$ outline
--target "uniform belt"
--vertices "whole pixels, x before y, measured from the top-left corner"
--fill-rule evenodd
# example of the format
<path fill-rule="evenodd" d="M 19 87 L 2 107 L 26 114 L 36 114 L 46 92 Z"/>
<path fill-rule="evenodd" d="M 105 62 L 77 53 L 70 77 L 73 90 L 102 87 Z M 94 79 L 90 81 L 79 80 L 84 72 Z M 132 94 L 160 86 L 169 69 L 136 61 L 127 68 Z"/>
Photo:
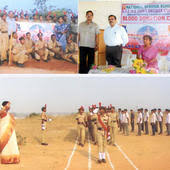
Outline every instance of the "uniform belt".
<path fill-rule="evenodd" d="M 119 45 L 111 46 L 106 45 L 106 47 L 110 48 L 113 47 L 122 47 L 122 44 Z"/>
<path fill-rule="evenodd" d="M 103 128 L 98 128 L 98 130 L 103 130 Z"/>
<path fill-rule="evenodd" d="M 8 33 L 8 31 L 2 31 L 2 33 Z"/>

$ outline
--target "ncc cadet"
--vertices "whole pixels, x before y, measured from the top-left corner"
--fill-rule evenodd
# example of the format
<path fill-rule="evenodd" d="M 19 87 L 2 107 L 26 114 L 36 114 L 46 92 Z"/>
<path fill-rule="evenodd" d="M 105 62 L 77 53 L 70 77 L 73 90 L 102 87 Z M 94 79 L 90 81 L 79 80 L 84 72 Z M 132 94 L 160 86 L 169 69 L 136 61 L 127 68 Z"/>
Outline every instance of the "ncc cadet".
<path fill-rule="evenodd" d="M 152 130 L 152 136 L 155 136 L 156 129 L 156 125 L 157 117 L 156 119 L 155 109 L 152 109 L 151 112 L 151 121 L 150 119 Z"/>
<path fill-rule="evenodd" d="M 116 112 L 115 111 L 115 107 L 111 107 L 111 108 L 108 121 L 108 126 L 110 130 L 110 143 L 108 144 L 113 144 L 111 145 L 116 146 L 115 143 L 115 139 L 116 127 L 118 124 L 118 116 Z"/>
<path fill-rule="evenodd" d="M 129 115 L 127 111 L 127 109 L 123 109 L 125 110 L 121 113 L 123 113 L 122 116 L 122 120 L 123 130 L 123 134 L 126 136 L 130 135 L 129 134 L 129 128 L 128 130 L 129 122 Z"/>
<path fill-rule="evenodd" d="M 51 37 L 51 39 L 48 43 L 48 48 L 50 57 L 53 57 L 57 59 L 63 59 L 62 55 L 63 57 L 63 51 L 61 45 L 56 39 L 56 35 L 54 34 L 52 34 Z"/>
<path fill-rule="evenodd" d="M 20 42 L 16 45 L 13 47 L 12 51 L 13 57 L 13 61 L 18 65 L 16 66 L 23 67 L 24 65 L 24 64 L 28 59 L 28 55 L 27 51 L 25 47 L 25 41 L 24 37 L 20 37 L 19 40 Z"/>
<path fill-rule="evenodd" d="M 35 44 L 33 40 L 31 38 L 31 34 L 32 33 L 28 32 L 27 31 L 25 41 L 25 45 L 27 52 L 29 56 L 29 57 L 34 58 L 35 58 L 34 54 L 35 50 Z"/>
<path fill-rule="evenodd" d="M 48 119 L 46 113 L 46 105 L 43 107 L 42 107 L 41 111 L 42 109 L 41 120 L 42 120 L 41 123 L 42 137 L 41 145 L 48 145 L 48 143 L 46 143 L 46 124 Z"/>
<path fill-rule="evenodd" d="M 137 119 L 138 131 L 138 136 L 141 136 L 141 133 L 143 120 L 141 109 L 138 109 L 138 115 Z"/>
<path fill-rule="evenodd" d="M 170 110 L 168 109 L 165 110 L 166 116 L 166 122 L 167 132 L 167 136 L 170 136 Z"/>
<path fill-rule="evenodd" d="M 108 133 L 108 116 L 106 114 L 106 110 L 105 108 L 101 106 L 99 112 L 97 122 L 97 140 L 98 146 L 99 158 L 98 163 L 106 163 L 106 154 L 105 156 L 106 150 L 107 141 Z"/>
<path fill-rule="evenodd" d="M 66 54 L 64 55 L 64 59 L 75 64 L 77 64 L 78 58 L 78 47 L 76 43 L 72 41 L 72 38 L 70 37 L 68 37 L 67 42 L 66 49 L 65 50 Z"/>
<path fill-rule="evenodd" d="M 122 130 L 122 112 L 120 107 L 118 110 L 119 122 L 120 133 Z"/>
<path fill-rule="evenodd" d="M 0 48 L 1 60 L 1 64 L 3 64 L 6 60 L 7 62 L 7 54 L 9 43 L 8 28 L 8 22 L 6 20 L 7 15 L 6 14 L 2 14 L 2 19 L 0 21 L 0 33 L 1 31 L 0 38 Z"/>
<path fill-rule="evenodd" d="M 93 114 L 93 110 L 92 107 L 89 107 L 89 111 L 87 115 L 87 120 L 88 132 L 90 139 L 93 139 L 93 136 L 92 129 L 93 131 L 92 126 L 92 122 L 91 118 Z"/>
<path fill-rule="evenodd" d="M 78 137 L 79 145 L 83 147 L 85 143 L 85 129 L 87 125 L 87 118 L 85 113 L 84 112 L 84 108 L 81 106 L 79 109 L 79 111 L 76 117 L 77 123 L 77 127 Z"/>
<path fill-rule="evenodd" d="M 43 40 L 43 34 L 42 33 L 38 33 L 37 35 L 39 39 L 35 44 L 35 57 L 37 61 L 40 61 L 41 58 L 44 62 L 48 62 L 48 51 L 46 42 Z"/>
<path fill-rule="evenodd" d="M 94 145 L 98 144 L 97 143 L 97 120 L 98 116 L 97 118 L 98 108 L 97 108 L 93 110 L 93 115 L 91 116 L 92 126 L 92 133 Z"/>

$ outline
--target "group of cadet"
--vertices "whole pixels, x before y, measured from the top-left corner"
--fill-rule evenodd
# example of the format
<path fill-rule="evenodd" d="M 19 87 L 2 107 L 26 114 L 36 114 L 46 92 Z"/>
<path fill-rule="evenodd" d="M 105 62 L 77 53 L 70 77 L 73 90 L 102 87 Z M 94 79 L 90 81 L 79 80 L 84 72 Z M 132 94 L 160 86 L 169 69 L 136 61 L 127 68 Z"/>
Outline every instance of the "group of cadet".
<path fill-rule="evenodd" d="M 63 60 L 76 64 L 77 62 L 77 56 L 78 48 L 76 42 L 73 42 L 73 37 L 71 33 L 67 38 L 67 41 L 66 48 L 63 50 L 61 43 L 59 43 L 56 39 L 56 35 L 52 34 L 49 42 L 46 42 L 43 38 L 43 33 L 39 32 L 37 35 L 38 41 L 34 42 L 31 38 L 31 33 L 27 31 L 26 35 L 24 35 L 18 38 L 17 31 L 17 27 L 13 17 L 14 17 L 12 12 L 10 11 L 7 17 L 7 13 L 3 13 L 1 18 L 0 19 L 0 63 L 1 65 L 5 62 L 13 63 L 20 67 L 23 67 L 25 62 L 29 60 L 30 59 L 34 59 L 37 61 L 44 60 L 42 61 L 47 62 L 52 58 Z"/>
<path fill-rule="evenodd" d="M 86 138 L 86 128 L 88 128 L 88 137 L 93 143 L 93 144 L 98 146 L 99 156 L 98 163 L 106 163 L 105 154 L 106 150 L 106 146 L 107 144 L 111 145 L 116 146 L 115 137 L 116 132 L 118 127 L 120 132 L 124 132 L 122 133 L 126 136 L 130 135 L 129 134 L 129 123 L 131 126 L 131 132 L 134 132 L 135 128 L 135 122 L 137 123 L 138 127 L 138 131 L 137 135 L 141 137 L 141 131 L 145 132 L 146 135 L 150 134 L 149 133 L 149 119 L 151 125 L 152 131 L 152 135 L 155 135 L 158 130 L 160 135 L 163 134 L 163 123 L 164 117 L 163 113 L 161 109 L 152 109 L 150 113 L 149 113 L 148 109 L 143 110 L 145 109 L 142 108 L 137 110 L 136 114 L 134 110 L 130 110 L 130 114 L 129 114 L 127 109 L 123 109 L 119 108 L 118 111 L 111 105 L 108 107 L 101 106 L 100 102 L 98 107 L 95 106 L 97 105 L 93 105 L 89 107 L 89 112 L 85 114 L 84 107 L 82 106 L 80 107 L 78 112 L 76 116 L 77 123 L 78 143 L 82 148 L 85 144 Z M 167 135 L 170 136 L 170 110 L 166 109 L 164 112 L 166 119 L 165 123 L 167 130 Z"/>

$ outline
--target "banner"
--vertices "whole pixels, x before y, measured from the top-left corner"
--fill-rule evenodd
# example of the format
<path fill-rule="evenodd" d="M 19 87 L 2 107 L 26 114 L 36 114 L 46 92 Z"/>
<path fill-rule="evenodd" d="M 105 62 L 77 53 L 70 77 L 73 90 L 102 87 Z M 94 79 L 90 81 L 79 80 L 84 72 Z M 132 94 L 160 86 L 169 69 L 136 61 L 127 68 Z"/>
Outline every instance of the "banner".
<path fill-rule="evenodd" d="M 145 35 L 149 35 L 153 38 L 152 45 L 153 45 L 158 48 L 159 52 L 160 52 L 160 56 L 167 56 L 168 58 L 168 54 L 170 50 L 170 2 L 166 2 L 168 3 L 158 3 L 130 4 L 122 4 L 121 23 L 123 25 L 124 25 L 128 33 L 129 39 L 129 41 L 125 48 L 132 49 L 130 50 L 134 53 L 138 53 L 137 52 L 139 48 L 143 43 L 143 36 Z"/>

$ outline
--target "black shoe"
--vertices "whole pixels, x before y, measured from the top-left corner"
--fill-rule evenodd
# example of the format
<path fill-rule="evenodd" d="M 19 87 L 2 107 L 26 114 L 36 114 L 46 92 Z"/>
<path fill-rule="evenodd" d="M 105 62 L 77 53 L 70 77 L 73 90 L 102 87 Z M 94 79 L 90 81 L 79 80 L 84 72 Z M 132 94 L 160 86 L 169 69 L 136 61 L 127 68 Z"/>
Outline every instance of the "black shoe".
<path fill-rule="evenodd" d="M 99 164 L 102 163 L 102 160 L 99 159 L 98 162 Z"/>
<path fill-rule="evenodd" d="M 48 143 L 41 143 L 41 145 L 48 145 Z"/>
<path fill-rule="evenodd" d="M 48 60 L 43 60 L 44 62 L 48 62 Z"/>
<path fill-rule="evenodd" d="M 101 160 L 103 161 L 101 162 L 106 163 L 106 160 L 104 159 Z"/>

